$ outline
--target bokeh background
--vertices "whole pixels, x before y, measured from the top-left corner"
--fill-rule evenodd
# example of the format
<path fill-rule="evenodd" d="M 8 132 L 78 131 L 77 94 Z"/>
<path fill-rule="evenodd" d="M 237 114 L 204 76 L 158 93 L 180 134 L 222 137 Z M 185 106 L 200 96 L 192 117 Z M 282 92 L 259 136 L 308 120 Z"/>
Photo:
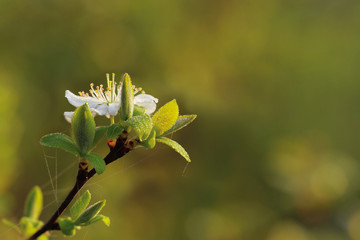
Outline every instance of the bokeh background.
<path fill-rule="evenodd" d="M 129 73 L 134 83 L 160 99 L 159 106 L 176 97 L 183 114 L 197 113 L 198 117 L 192 125 L 173 135 L 188 151 L 194 161 L 189 165 L 171 149 L 159 144 L 152 150 L 140 149 L 111 165 L 103 175 L 92 179 L 88 185 L 94 200 L 108 199 L 103 212 L 113 220 L 109 229 L 100 223 L 82 230 L 72 239 L 186 240 L 360 240 L 360 111 L 359 107 L 360 97 L 360 2 L 352 0 L 341 1 L 233 0 L 224 1 L 204 0 L 103 1 L 87 0 L 38 0 L 34 1 L 0 0 L 0 216 L 17 222 L 21 216 L 25 197 L 33 185 L 40 185 L 45 195 L 45 208 L 41 218 L 46 221 L 72 186 L 76 172 L 76 159 L 69 154 L 40 146 L 39 137 L 52 132 L 70 133 L 70 127 L 63 117 L 63 112 L 74 109 L 63 96 L 66 89 L 73 91 L 88 90 L 90 81 L 98 85 L 105 82 L 105 72 Z M 15 231 L 1 224 L 0 239 L 18 239 Z M 95 152 L 105 156 L 107 152 L 105 139 Z M 97 125 L 107 124 L 107 119 L 96 117 Z M 52 239 L 64 239 L 60 233 L 54 233 Z"/>

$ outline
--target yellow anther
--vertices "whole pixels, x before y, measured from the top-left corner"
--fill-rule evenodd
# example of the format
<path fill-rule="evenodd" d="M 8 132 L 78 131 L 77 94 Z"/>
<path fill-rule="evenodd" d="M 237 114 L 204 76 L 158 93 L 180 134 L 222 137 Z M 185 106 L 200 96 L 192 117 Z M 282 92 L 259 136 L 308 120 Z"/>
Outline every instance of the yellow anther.
<path fill-rule="evenodd" d="M 96 89 L 99 90 L 99 86 L 96 86 Z"/>
<path fill-rule="evenodd" d="M 145 94 L 145 91 L 141 91 L 141 94 Z"/>
<path fill-rule="evenodd" d="M 139 86 L 138 91 L 142 91 L 142 88 L 140 87 Z"/>
<path fill-rule="evenodd" d="M 90 88 L 90 93 L 94 93 L 95 92 L 91 89 Z"/>
<path fill-rule="evenodd" d="M 89 97 L 89 95 L 90 94 L 86 93 L 86 97 Z"/>
<path fill-rule="evenodd" d="M 132 88 L 135 89 L 135 85 L 132 85 Z"/>
<path fill-rule="evenodd" d="M 100 84 L 100 88 L 103 88 L 103 84 Z"/>
<path fill-rule="evenodd" d="M 95 85 L 92 83 L 91 82 L 90 87 L 93 87 Z"/>

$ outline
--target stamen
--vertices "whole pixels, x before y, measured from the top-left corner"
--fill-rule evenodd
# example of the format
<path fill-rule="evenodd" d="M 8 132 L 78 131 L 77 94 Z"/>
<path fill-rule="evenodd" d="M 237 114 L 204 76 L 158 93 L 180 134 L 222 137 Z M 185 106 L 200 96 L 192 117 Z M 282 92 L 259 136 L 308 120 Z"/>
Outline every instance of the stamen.
<path fill-rule="evenodd" d="M 92 82 L 90 85 L 91 89 L 94 85 Z"/>
<path fill-rule="evenodd" d="M 145 94 L 145 91 L 141 91 L 141 94 Z"/>
<path fill-rule="evenodd" d="M 110 81 L 110 77 L 109 73 L 106 74 L 107 80 L 107 85 L 110 86 L 109 81 Z"/>
<path fill-rule="evenodd" d="M 78 94 L 81 96 L 82 94 L 79 90 Z"/>

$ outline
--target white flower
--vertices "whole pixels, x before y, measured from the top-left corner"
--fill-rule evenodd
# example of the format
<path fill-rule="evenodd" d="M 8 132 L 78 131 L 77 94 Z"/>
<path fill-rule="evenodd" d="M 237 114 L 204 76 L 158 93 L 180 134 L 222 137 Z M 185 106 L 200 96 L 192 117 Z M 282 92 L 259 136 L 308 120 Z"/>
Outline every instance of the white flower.
<path fill-rule="evenodd" d="M 65 96 L 68 100 L 74 107 L 78 107 L 84 104 L 84 103 L 88 103 L 93 116 L 100 115 L 104 115 L 109 118 L 112 116 L 116 116 L 119 110 L 121 103 L 121 93 L 122 83 L 118 84 L 115 81 L 115 74 L 112 74 L 112 80 L 109 79 L 109 74 L 107 74 L 107 80 L 108 88 L 105 90 L 102 85 L 98 86 L 94 90 L 94 83 L 89 84 L 91 88 L 89 92 L 90 92 L 91 96 L 83 91 L 76 95 L 67 89 L 65 92 Z M 154 112 L 156 108 L 156 104 L 158 101 L 158 99 L 150 95 L 146 94 L 141 88 L 136 88 L 133 84 L 134 96 L 134 104 L 144 107 L 146 109 L 145 113 L 150 114 Z M 70 123 L 74 112 L 64 112 L 65 119 Z"/>

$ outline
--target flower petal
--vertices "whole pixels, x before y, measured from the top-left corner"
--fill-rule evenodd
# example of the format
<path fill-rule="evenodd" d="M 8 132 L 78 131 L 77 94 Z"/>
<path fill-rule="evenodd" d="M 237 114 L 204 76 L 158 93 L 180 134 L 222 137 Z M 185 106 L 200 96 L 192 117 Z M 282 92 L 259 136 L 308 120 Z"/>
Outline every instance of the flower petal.
<path fill-rule="evenodd" d="M 105 103 L 103 103 L 95 105 L 95 107 L 92 107 L 89 109 L 94 110 L 100 115 L 105 115 L 109 112 L 108 111 L 109 106 Z"/>
<path fill-rule="evenodd" d="M 82 105 L 87 102 L 88 103 L 90 108 L 95 108 L 95 107 L 103 102 L 93 97 L 84 97 L 73 94 L 71 91 L 67 90 L 65 92 L 65 97 L 68 99 L 69 103 L 76 107 L 80 107 Z"/>
<path fill-rule="evenodd" d="M 66 120 L 70 123 L 71 123 L 71 122 L 74 112 L 64 112 L 64 116 Z"/>
<path fill-rule="evenodd" d="M 145 112 L 146 114 L 150 114 L 154 112 L 156 109 L 156 104 L 158 101 L 158 99 L 150 95 L 146 94 L 140 94 L 136 96 L 135 96 L 134 100 L 134 104 L 138 105 L 139 106 L 145 107 L 146 111 Z"/>
<path fill-rule="evenodd" d="M 108 110 L 110 115 L 115 116 L 116 116 L 120 107 L 120 103 L 111 103 L 109 104 L 109 108 Z"/>
<path fill-rule="evenodd" d="M 148 94 L 138 94 L 140 95 L 136 95 L 134 98 L 135 105 L 136 103 L 137 102 L 150 102 L 152 101 L 156 103 L 158 102 L 158 99 Z"/>

